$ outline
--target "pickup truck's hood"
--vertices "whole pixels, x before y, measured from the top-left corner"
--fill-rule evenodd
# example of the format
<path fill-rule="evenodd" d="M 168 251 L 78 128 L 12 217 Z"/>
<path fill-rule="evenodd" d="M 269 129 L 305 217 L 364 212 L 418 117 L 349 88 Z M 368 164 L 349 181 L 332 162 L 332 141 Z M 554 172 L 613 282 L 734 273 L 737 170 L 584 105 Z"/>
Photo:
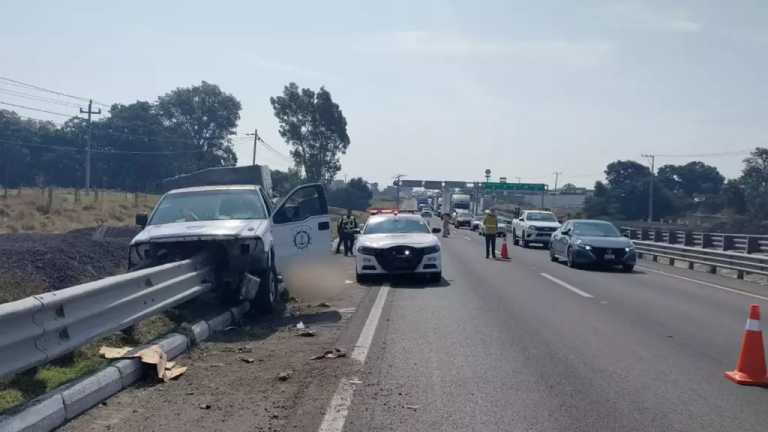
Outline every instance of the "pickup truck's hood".
<path fill-rule="evenodd" d="M 525 224 L 529 226 L 542 227 L 554 228 L 556 229 L 561 227 L 561 224 L 557 222 L 537 221 L 526 221 Z"/>
<path fill-rule="evenodd" d="M 357 238 L 356 245 L 377 248 L 386 248 L 394 246 L 402 245 L 418 247 L 425 247 L 440 244 L 435 235 L 426 233 L 414 233 L 412 234 L 380 234 L 362 235 Z"/>
<path fill-rule="evenodd" d="M 211 221 L 181 222 L 147 226 L 132 240 L 131 244 L 148 242 L 163 241 L 213 239 L 227 238 L 250 237 L 260 235 L 266 224 L 266 220 L 217 220 Z"/>
<path fill-rule="evenodd" d="M 574 243 L 579 244 L 579 241 L 586 245 L 601 248 L 623 248 L 632 247 L 633 245 L 632 241 L 625 237 L 589 237 L 575 236 L 573 239 Z"/>

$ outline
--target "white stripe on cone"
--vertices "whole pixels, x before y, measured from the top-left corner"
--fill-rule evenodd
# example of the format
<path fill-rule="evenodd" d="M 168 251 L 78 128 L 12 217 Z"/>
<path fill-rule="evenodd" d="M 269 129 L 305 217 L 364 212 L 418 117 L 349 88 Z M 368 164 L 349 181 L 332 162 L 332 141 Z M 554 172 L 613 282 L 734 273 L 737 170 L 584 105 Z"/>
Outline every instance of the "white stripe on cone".
<path fill-rule="evenodd" d="M 748 319 L 746 323 L 746 325 L 745 330 L 750 331 L 761 331 L 760 326 L 760 321 L 758 320 Z"/>

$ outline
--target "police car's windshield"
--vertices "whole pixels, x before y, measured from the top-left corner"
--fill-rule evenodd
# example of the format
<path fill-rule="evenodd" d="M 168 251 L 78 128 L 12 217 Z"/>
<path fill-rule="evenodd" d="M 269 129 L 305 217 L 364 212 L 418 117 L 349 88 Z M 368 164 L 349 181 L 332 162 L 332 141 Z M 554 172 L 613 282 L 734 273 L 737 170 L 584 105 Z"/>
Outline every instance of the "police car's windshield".
<path fill-rule="evenodd" d="M 371 221 L 369 221 L 364 228 L 363 234 L 384 234 L 407 233 L 430 233 L 429 228 L 420 220 L 405 218 L 392 217 Z"/>
<path fill-rule="evenodd" d="M 257 190 L 218 190 L 175 193 L 167 195 L 162 199 L 148 224 L 154 225 L 178 222 L 207 221 L 214 220 L 233 220 L 266 219 L 266 211 Z"/>

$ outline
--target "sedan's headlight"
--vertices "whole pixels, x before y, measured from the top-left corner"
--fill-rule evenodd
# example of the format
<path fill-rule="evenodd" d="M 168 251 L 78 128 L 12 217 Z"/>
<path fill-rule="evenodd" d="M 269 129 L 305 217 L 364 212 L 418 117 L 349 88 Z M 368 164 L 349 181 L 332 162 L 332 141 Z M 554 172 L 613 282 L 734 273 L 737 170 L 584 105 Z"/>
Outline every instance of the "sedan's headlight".
<path fill-rule="evenodd" d="M 357 253 L 364 255 L 374 255 L 377 253 L 377 249 L 369 247 L 362 246 L 357 249 Z"/>
<path fill-rule="evenodd" d="M 589 251 L 593 248 L 591 246 L 580 241 L 576 243 L 578 247 L 588 251 Z"/>
<path fill-rule="evenodd" d="M 535 226 L 530 226 L 526 228 L 531 231 L 536 231 L 537 229 L 537 227 Z"/>
<path fill-rule="evenodd" d="M 437 253 L 440 251 L 440 247 L 439 245 L 435 245 L 433 246 L 425 247 L 423 250 L 424 255 L 427 255 Z"/>
<path fill-rule="evenodd" d="M 629 246 L 631 247 L 626 247 L 625 250 L 627 252 L 634 252 L 635 249 L 634 246 Z"/>

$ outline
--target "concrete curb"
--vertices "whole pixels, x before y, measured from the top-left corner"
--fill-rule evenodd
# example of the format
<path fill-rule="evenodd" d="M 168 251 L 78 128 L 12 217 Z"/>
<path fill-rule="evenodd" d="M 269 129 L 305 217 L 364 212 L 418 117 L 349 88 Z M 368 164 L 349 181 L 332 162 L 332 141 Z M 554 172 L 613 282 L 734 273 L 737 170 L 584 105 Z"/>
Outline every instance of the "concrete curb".
<path fill-rule="evenodd" d="M 0 432 L 46 432 L 54 429 L 133 384 L 143 376 L 145 369 L 139 359 L 120 359 L 94 374 L 76 381 L 32 400 L 6 414 L 0 416 Z M 187 335 L 172 333 L 150 343 L 160 345 L 170 360 L 189 350 L 192 346 L 205 340 L 214 332 L 223 330 L 234 322 L 239 322 L 250 307 L 247 302 L 226 311 L 208 321 L 202 320 L 186 328 Z"/>

